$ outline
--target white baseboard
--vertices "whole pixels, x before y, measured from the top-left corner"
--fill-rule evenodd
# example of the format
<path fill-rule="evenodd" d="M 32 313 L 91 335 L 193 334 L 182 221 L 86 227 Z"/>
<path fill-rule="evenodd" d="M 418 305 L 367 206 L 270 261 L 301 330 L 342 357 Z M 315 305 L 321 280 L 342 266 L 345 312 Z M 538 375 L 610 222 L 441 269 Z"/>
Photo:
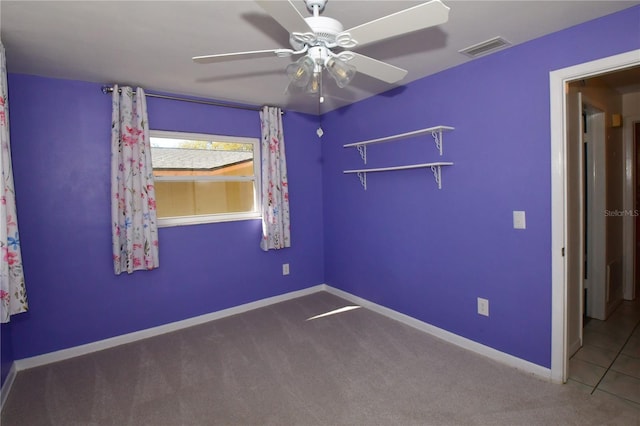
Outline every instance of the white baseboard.
<path fill-rule="evenodd" d="M 23 370 L 91 353 L 178 330 L 201 324 L 225 317 L 242 313 L 274 304 L 325 290 L 326 286 L 321 284 L 309 288 L 267 298 L 222 310 L 151 328 L 65 349 L 28 358 L 19 359 L 14 362 L 17 371 Z"/>
<path fill-rule="evenodd" d="M 441 339 L 447 342 L 515 368 L 547 380 L 551 381 L 551 369 L 543 367 L 533 363 L 495 349 L 447 331 L 401 313 L 338 289 L 325 285 L 323 289 L 328 292 L 342 298 L 390 318 L 401 322 L 407 325 Z"/>
<path fill-rule="evenodd" d="M 551 370 L 530 362 L 505 353 L 434 326 L 414 318 L 325 284 L 321 284 L 312 287 L 268 298 L 199 316 L 91 343 L 41 355 L 14 361 L 10 372 L 2 389 L 2 403 L 8 394 L 16 374 L 19 371 L 71 358 L 182 329 L 237 314 L 315 293 L 321 291 L 326 291 L 337 296 L 436 337 L 460 347 L 544 379 L 551 380 Z"/>
<path fill-rule="evenodd" d="M 17 374 L 17 369 L 14 361 L 11 366 L 8 374 L 0 390 L 0 412 L 4 406 L 8 396 Z"/>

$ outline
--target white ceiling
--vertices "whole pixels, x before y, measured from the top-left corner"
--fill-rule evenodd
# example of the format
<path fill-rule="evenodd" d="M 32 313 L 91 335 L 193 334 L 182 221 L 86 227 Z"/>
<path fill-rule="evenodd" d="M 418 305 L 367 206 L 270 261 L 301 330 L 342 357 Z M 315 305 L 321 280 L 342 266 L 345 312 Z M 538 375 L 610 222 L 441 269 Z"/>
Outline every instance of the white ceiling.
<path fill-rule="evenodd" d="M 288 33 L 253 1 L 4 1 L 0 2 L 0 36 L 7 52 L 7 67 L 10 72 L 105 83 L 118 83 L 144 87 L 148 91 L 157 91 L 258 105 L 267 104 L 314 114 L 318 113 L 318 99 L 308 95 L 284 93 L 288 81 L 284 69 L 292 58 L 262 58 L 204 65 L 192 63 L 191 56 L 288 47 Z M 441 0 L 452 9 L 446 24 L 366 46 L 358 52 L 409 70 L 401 85 L 471 60 L 457 51 L 461 49 L 497 36 L 516 44 L 639 4 L 639 1 L 478 1 Z M 324 15 L 340 20 L 348 28 L 421 3 L 417 1 L 377 1 L 329 0 Z M 328 78 L 324 86 L 326 98 L 322 113 L 385 91 L 394 87 L 358 73 L 349 86 L 341 90 Z M 304 16 L 308 15 L 302 0 L 293 1 Z"/>

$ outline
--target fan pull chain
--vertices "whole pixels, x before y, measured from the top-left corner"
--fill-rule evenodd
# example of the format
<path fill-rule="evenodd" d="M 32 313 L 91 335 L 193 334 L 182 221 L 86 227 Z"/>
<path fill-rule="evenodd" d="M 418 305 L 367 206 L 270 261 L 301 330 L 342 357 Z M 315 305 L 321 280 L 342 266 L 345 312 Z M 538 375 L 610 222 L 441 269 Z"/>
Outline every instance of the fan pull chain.
<path fill-rule="evenodd" d="M 324 102 L 323 89 L 323 80 L 322 69 L 320 69 L 319 84 L 319 104 L 321 104 Z"/>
<path fill-rule="evenodd" d="M 322 119 L 321 110 L 322 103 L 324 102 L 323 89 L 322 74 L 322 70 L 320 70 L 319 81 L 319 92 L 318 90 L 319 95 L 318 112 L 319 122 L 319 126 L 316 133 L 320 139 L 324 133 L 321 124 Z"/>

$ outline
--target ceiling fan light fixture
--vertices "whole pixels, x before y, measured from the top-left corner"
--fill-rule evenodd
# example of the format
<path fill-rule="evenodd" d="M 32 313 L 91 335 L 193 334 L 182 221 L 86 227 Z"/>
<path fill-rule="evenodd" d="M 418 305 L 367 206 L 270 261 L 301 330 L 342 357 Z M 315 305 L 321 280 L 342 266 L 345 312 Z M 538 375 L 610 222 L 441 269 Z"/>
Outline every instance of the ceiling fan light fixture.
<path fill-rule="evenodd" d="M 372 43 L 443 24 L 448 20 L 449 8 L 439 0 L 429 0 L 422 3 L 345 30 L 340 20 L 320 15 L 329 0 L 303 0 L 312 16 L 304 17 L 292 0 L 284 1 L 254 0 L 289 33 L 289 41 L 292 49 L 275 49 L 228 53 L 193 57 L 196 63 L 210 63 L 275 55 L 281 57 L 304 54 L 285 68 L 290 81 L 286 89 L 288 93 L 300 93 L 317 94 L 320 105 L 324 101 L 322 73 L 325 69 L 336 82 L 338 87 L 343 88 L 349 85 L 357 72 L 364 74 L 386 83 L 395 84 L 407 75 L 407 71 L 393 65 L 348 50 Z"/>
<path fill-rule="evenodd" d="M 288 65 L 286 71 L 289 77 L 292 84 L 298 87 L 302 87 L 303 88 L 307 86 L 312 78 L 314 72 L 315 64 L 313 60 L 308 56 L 304 56 L 295 62 Z"/>
<path fill-rule="evenodd" d="M 335 57 L 330 57 L 326 62 L 325 67 L 329 73 L 334 79 L 339 87 L 342 88 L 346 87 L 353 79 L 357 71 L 355 67 L 340 59 Z"/>

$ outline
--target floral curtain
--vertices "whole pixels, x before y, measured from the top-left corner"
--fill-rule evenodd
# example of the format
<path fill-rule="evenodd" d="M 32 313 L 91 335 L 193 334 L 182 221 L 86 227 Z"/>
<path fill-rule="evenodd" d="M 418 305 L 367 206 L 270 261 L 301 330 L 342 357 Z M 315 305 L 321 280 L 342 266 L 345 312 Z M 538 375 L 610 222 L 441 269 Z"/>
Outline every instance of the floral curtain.
<path fill-rule="evenodd" d="M 0 41 L 0 68 L 1 72 L 0 81 L 0 173 L 2 180 L 0 188 L 0 247 L 2 251 L 2 256 L 0 260 L 0 322 L 5 323 L 10 321 L 10 316 L 19 313 L 27 311 L 28 307 L 22 263 L 16 211 L 15 196 L 11 158 L 9 130 L 8 91 L 5 52 L 4 47 Z"/>
<path fill-rule="evenodd" d="M 116 275 L 124 271 L 131 273 L 136 270 L 150 270 L 159 267 L 155 195 L 145 94 L 142 88 L 136 88 L 135 93 L 131 87 L 118 87 L 116 84 L 113 88 L 112 107 L 111 163 L 111 176 L 112 234 L 114 271 Z"/>
<path fill-rule="evenodd" d="M 264 106 L 260 113 L 261 127 L 262 195 L 262 238 L 260 246 L 265 251 L 290 247 L 290 223 L 288 185 L 285 150 L 281 112 L 280 108 Z"/>

